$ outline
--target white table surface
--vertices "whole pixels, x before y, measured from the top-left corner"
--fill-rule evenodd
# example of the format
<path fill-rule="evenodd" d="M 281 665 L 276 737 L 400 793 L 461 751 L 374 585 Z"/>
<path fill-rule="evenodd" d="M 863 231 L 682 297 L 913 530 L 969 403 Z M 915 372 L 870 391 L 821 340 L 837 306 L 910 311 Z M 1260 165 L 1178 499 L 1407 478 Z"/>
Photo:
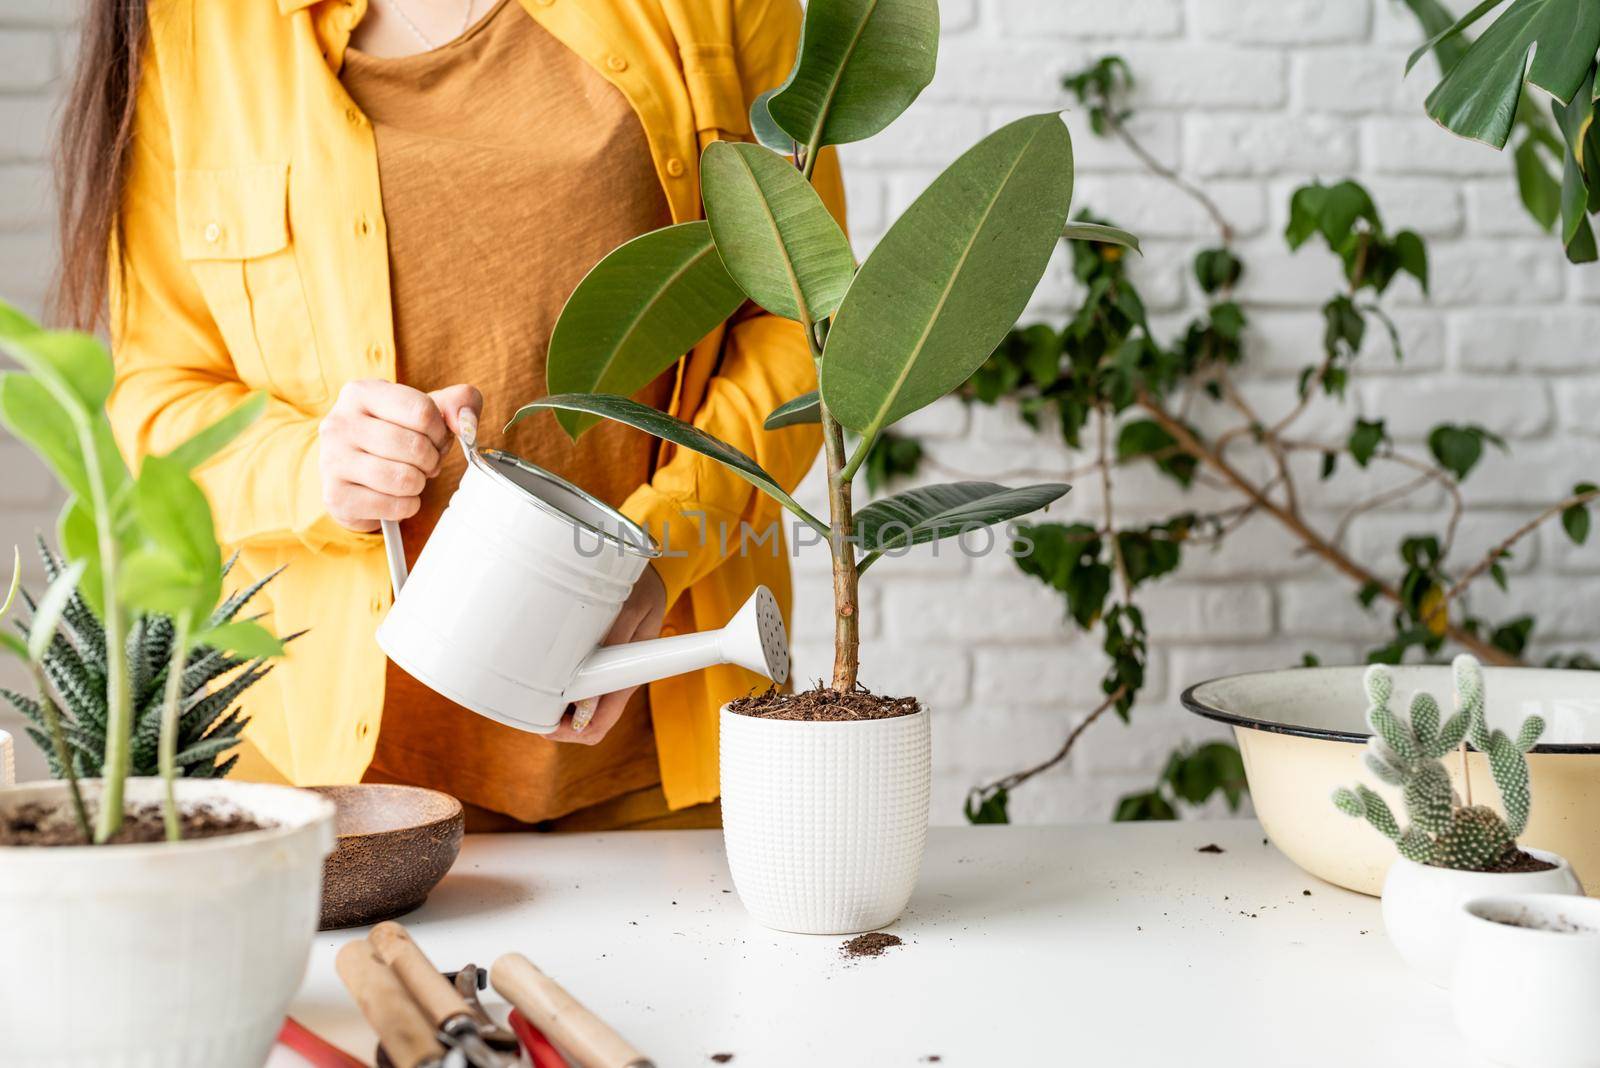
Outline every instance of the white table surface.
<path fill-rule="evenodd" d="M 711 1064 L 711 1054 L 732 1052 L 734 1068 L 935 1064 L 956 1068 L 1037 1065 L 1358 1065 L 1481 1064 L 1454 1033 L 1447 994 L 1410 974 L 1384 938 L 1377 901 L 1333 887 L 1303 873 L 1267 844 L 1254 821 L 1069 826 L 935 828 L 916 895 L 892 931 L 908 943 L 877 958 L 844 961 L 839 938 L 769 932 L 748 918 L 736 900 L 717 832 L 642 832 L 564 836 L 480 836 L 468 838 L 456 867 L 423 908 L 402 920 L 437 966 L 488 965 L 501 951 L 520 950 L 666 1068 Z M 303 1024 L 368 1059 L 374 1039 L 333 974 L 334 952 L 358 930 L 318 936 L 305 985 L 290 1010 Z M 279 1049 L 271 1068 L 300 1065 L 298 1057 Z M 1222 854 L 1196 852 L 1213 842 Z"/>

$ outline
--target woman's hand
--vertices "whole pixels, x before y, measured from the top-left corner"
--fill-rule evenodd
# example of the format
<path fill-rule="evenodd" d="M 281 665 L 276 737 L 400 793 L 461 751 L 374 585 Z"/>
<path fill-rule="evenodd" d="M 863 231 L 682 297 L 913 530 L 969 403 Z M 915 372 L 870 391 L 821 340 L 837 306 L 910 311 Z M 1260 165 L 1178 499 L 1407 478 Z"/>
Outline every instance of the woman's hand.
<path fill-rule="evenodd" d="M 482 411 L 482 394 L 472 385 L 455 385 L 429 393 L 380 379 L 346 383 L 319 429 L 323 501 L 330 515 L 345 528 L 365 532 L 377 529 L 380 520 L 402 520 L 418 513 L 424 482 L 438 473 L 451 435 L 458 431 L 457 412 L 466 407 L 476 416 Z"/>
<path fill-rule="evenodd" d="M 607 646 L 654 638 L 659 635 L 666 605 L 665 587 L 653 566 L 647 566 L 622 608 L 613 626 L 602 644 Z M 637 687 L 631 688 L 576 702 L 573 712 L 563 718 L 556 730 L 545 736 L 554 741 L 594 745 L 599 743 L 620 718 Z"/>

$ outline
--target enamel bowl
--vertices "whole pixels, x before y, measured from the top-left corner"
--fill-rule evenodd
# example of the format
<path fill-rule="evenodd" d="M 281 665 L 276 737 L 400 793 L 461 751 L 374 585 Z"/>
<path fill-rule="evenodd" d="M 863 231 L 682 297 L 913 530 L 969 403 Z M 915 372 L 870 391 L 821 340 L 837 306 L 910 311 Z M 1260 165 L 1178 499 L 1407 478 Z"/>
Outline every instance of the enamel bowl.
<path fill-rule="evenodd" d="M 1270 840 L 1297 865 L 1328 882 L 1376 896 L 1396 855 L 1393 844 L 1364 822 L 1336 810 L 1329 798 L 1336 787 L 1366 783 L 1383 795 L 1404 822 L 1398 790 L 1376 781 L 1360 760 L 1369 733 L 1365 723 L 1364 666 L 1289 669 L 1232 676 L 1200 683 L 1186 690 L 1181 701 L 1191 712 L 1232 725 L 1241 752 L 1255 811 Z M 1536 713 L 1546 720 L 1541 743 L 1529 755 L 1533 803 L 1530 823 L 1519 842 L 1564 856 L 1587 888 L 1600 891 L 1600 672 L 1485 667 L 1488 725 L 1513 732 L 1525 716 Z M 1392 669 L 1396 684 L 1393 707 L 1405 710 L 1417 690 L 1430 691 L 1449 713 L 1454 701 L 1449 666 L 1405 666 Z M 1499 797 L 1483 755 L 1469 751 L 1466 768 L 1474 801 L 1499 805 Z M 1466 794 L 1459 758 L 1445 760 L 1458 794 Z"/>

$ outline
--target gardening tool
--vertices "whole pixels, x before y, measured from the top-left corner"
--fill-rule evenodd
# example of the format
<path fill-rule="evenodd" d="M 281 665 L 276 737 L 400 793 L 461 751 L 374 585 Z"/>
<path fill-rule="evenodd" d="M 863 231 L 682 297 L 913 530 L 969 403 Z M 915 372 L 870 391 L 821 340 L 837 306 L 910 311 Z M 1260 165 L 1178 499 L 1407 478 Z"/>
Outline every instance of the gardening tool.
<path fill-rule="evenodd" d="M 490 972 L 492 986 L 522 1015 L 583 1068 L 655 1068 L 650 1060 L 519 953 L 507 953 L 496 960 Z"/>
<path fill-rule="evenodd" d="M 542 1033 L 514 1008 L 508 1015 L 508 1024 L 524 1050 L 533 1068 L 570 1068 L 567 1060 Z"/>
<path fill-rule="evenodd" d="M 482 1006 L 477 993 L 486 988 L 488 983 L 488 973 L 474 964 L 468 964 L 458 971 L 444 973 L 480 1025 L 480 1036 L 491 1048 L 501 1052 L 516 1053 L 520 1048 L 518 1038 L 512 1031 L 498 1025 Z"/>
<path fill-rule="evenodd" d="M 337 974 L 356 1001 L 364 1017 L 378 1034 L 381 1048 L 395 1068 L 465 1068 L 467 1061 L 464 1051 L 457 1049 L 446 1050 L 422 1010 L 406 991 L 400 980 L 374 953 L 370 942 L 358 939 L 346 944 L 337 954 L 335 963 Z"/>
<path fill-rule="evenodd" d="M 547 734 L 556 728 L 570 703 L 681 673 L 731 663 L 783 683 L 790 664 L 786 632 L 773 594 L 760 586 L 723 629 L 599 648 L 645 566 L 663 554 L 645 529 L 572 484 L 509 453 L 479 448 L 465 432 L 460 440 L 468 460 L 466 473 L 408 576 L 398 523 L 382 523 L 395 602 L 376 634 L 379 644 L 392 661 L 436 692 L 484 716 L 525 731 Z"/>
<path fill-rule="evenodd" d="M 291 1017 L 286 1017 L 277 1037 L 277 1043 L 297 1054 L 314 1068 L 367 1068 L 363 1062 L 322 1038 Z"/>
<path fill-rule="evenodd" d="M 367 937 L 373 952 L 393 973 L 444 1041 L 454 1049 L 461 1051 L 471 1068 L 516 1068 L 518 1060 L 493 1050 L 485 1039 L 484 1028 L 450 980 L 437 970 L 400 924 L 388 920 L 374 927 Z"/>

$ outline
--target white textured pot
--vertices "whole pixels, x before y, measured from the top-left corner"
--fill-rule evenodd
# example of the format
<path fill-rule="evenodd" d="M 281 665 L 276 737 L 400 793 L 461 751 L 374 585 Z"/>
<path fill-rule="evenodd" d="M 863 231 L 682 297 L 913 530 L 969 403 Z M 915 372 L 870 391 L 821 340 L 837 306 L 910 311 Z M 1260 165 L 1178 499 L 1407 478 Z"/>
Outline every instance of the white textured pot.
<path fill-rule="evenodd" d="M 180 802 L 206 801 L 244 811 L 275 826 L 264 830 L 181 843 L 90 847 L 0 847 L 0 1061 L 30 1068 L 260 1068 L 268 1055 L 290 999 L 301 982 L 318 919 L 323 860 L 334 846 L 334 805 L 313 793 L 278 786 L 182 779 L 177 785 Z M 31 801 L 65 801 L 62 783 L 36 783 L 0 789 L 0 812 Z M 126 788 L 129 801 L 154 802 L 162 795 L 159 779 L 133 779 Z M 87 783 L 89 796 L 98 795 L 98 783 Z"/>
<path fill-rule="evenodd" d="M 1386 876 L 1382 894 L 1382 914 L 1389 941 L 1412 968 L 1439 987 L 1449 986 L 1462 933 L 1464 904 L 1475 898 L 1522 893 L 1582 894 L 1584 889 L 1566 861 L 1555 854 L 1533 849 L 1526 851 L 1557 866 L 1540 872 L 1492 873 L 1461 871 L 1421 864 L 1397 857 Z"/>
<path fill-rule="evenodd" d="M 915 886 L 926 842 L 931 770 L 928 711 L 888 719 L 839 722 L 788 721 L 740 716 L 724 707 L 721 713 L 721 768 L 722 814 L 729 865 L 740 900 L 758 922 L 779 930 L 812 934 L 858 933 L 886 926 L 901 914 Z"/>
<path fill-rule="evenodd" d="M 1521 894 L 1473 900 L 1463 909 L 1463 937 L 1451 988 L 1456 1022 L 1464 1036 L 1495 1062 L 1529 1068 L 1600 1068 L 1600 920 L 1600 899 L 1574 899 L 1571 895 Z M 1543 922 L 1556 930 L 1509 925 Z"/>

